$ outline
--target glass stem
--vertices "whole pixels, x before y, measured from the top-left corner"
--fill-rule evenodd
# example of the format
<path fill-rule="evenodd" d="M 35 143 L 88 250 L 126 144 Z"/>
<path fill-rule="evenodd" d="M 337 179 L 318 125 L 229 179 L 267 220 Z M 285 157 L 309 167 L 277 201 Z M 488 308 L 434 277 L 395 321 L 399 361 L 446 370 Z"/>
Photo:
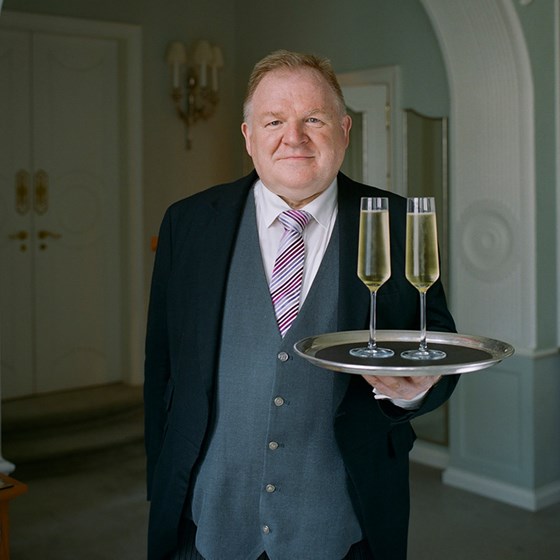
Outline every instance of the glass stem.
<path fill-rule="evenodd" d="M 425 352 L 427 351 L 427 345 L 426 340 L 427 336 L 426 331 L 426 291 L 420 291 L 420 322 L 421 328 L 420 345 L 419 347 L 420 351 Z"/>
<path fill-rule="evenodd" d="M 369 336 L 368 349 L 374 349 L 377 347 L 376 340 L 376 291 L 370 291 L 370 317 L 369 332 Z"/>

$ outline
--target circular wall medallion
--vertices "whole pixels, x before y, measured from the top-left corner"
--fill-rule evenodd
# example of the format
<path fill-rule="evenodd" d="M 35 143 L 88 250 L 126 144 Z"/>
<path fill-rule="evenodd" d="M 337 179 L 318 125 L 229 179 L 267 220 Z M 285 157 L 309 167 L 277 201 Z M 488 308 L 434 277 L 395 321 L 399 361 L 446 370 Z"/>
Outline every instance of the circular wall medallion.
<path fill-rule="evenodd" d="M 480 279 L 493 282 L 510 275 L 517 261 L 515 254 L 517 245 L 515 237 L 519 227 L 517 221 L 506 207 L 494 201 L 479 201 L 466 208 L 460 221 L 458 229 L 461 257 L 464 263 L 471 272 Z"/>

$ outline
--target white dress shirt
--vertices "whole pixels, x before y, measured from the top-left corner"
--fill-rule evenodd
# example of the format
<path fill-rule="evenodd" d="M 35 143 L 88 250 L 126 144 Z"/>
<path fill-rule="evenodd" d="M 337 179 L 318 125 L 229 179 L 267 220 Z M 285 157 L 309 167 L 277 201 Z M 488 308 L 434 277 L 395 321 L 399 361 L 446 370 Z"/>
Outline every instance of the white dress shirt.
<path fill-rule="evenodd" d="M 302 208 L 312 216 L 303 233 L 303 237 L 306 249 L 306 256 L 300 303 L 302 305 L 308 293 L 319 268 L 327 248 L 336 220 L 338 210 L 337 199 L 337 182 L 336 177 L 332 184 L 316 198 Z M 290 209 L 289 205 L 279 196 L 270 191 L 259 179 L 254 186 L 254 194 L 256 209 L 256 216 L 259 240 L 264 269 L 268 284 L 270 281 L 280 242 L 284 229 L 278 218 L 281 213 Z M 413 399 L 409 400 L 401 399 L 392 399 L 379 393 L 374 387 L 373 391 L 376 399 L 389 399 L 392 403 L 401 408 L 412 410 L 418 408 L 428 391 L 422 393 Z"/>
<path fill-rule="evenodd" d="M 303 238 L 305 245 L 305 263 L 302 290 L 300 298 L 300 308 L 308 294 L 326 251 L 337 218 L 337 184 L 336 179 L 328 188 L 304 208 L 312 217 L 305 228 L 303 234 Z M 277 218 L 283 212 L 291 208 L 282 198 L 272 192 L 259 180 L 255 185 L 254 192 L 258 232 L 262 258 L 267 280 L 269 284 L 281 239 L 284 232 L 283 226 Z"/>

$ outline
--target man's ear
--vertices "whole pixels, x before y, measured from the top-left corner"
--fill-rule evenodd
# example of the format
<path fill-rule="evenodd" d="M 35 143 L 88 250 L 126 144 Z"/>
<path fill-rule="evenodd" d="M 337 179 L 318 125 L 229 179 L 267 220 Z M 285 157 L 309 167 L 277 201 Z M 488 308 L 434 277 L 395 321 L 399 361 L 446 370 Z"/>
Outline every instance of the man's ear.
<path fill-rule="evenodd" d="M 249 126 L 246 122 L 243 122 L 241 126 L 241 131 L 245 140 L 245 144 L 247 153 L 251 156 L 252 156 L 251 149 L 251 138 Z"/>
<path fill-rule="evenodd" d="M 352 125 L 352 120 L 350 116 L 349 115 L 345 115 L 342 121 L 342 125 L 344 133 L 346 140 L 346 148 L 348 147 L 350 139 L 350 132 Z"/>

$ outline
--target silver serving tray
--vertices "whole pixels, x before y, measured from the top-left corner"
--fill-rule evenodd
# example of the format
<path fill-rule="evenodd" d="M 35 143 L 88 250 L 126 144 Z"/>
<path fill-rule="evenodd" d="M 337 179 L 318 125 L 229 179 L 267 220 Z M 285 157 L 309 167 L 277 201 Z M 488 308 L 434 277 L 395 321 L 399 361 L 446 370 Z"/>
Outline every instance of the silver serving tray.
<path fill-rule="evenodd" d="M 387 330 L 376 331 L 376 340 L 378 345 L 391 348 L 395 351 L 395 356 L 390 358 L 376 359 L 357 358 L 349 355 L 349 348 L 367 345 L 369 332 L 364 330 L 329 333 L 305 338 L 297 342 L 294 346 L 296 353 L 313 364 L 322 368 L 334 371 L 353 374 L 403 376 L 446 375 L 474 372 L 493 366 L 514 353 L 514 347 L 504 342 L 484 337 L 462 334 L 428 331 L 427 336 L 427 346 L 444 350 L 448 354 L 445 359 L 434 361 L 418 361 L 406 360 L 400 357 L 400 352 L 405 349 L 415 349 L 419 346 L 419 331 Z"/>

